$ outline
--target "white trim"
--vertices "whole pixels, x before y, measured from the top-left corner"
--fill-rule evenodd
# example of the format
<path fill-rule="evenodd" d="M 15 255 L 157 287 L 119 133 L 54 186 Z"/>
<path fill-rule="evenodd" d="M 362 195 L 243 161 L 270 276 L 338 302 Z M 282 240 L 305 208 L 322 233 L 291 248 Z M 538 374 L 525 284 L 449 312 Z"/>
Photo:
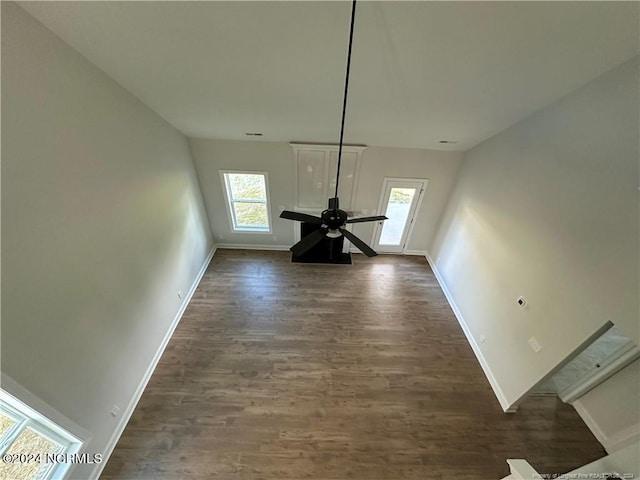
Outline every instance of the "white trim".
<path fill-rule="evenodd" d="M 639 441 L 640 439 L 640 422 L 633 425 L 631 425 L 623 429 L 606 438 L 608 443 L 604 446 L 608 453 L 611 453 Z"/>
<path fill-rule="evenodd" d="M 33 428 L 38 433 L 49 438 L 54 442 L 59 444 L 66 449 L 77 445 L 76 452 L 82 444 L 81 439 L 67 431 L 59 425 L 3 389 L 0 392 L 0 407 L 11 416 L 15 416 L 17 427 L 21 423 L 26 426 Z M 0 453 L 5 453 L 6 449 L 10 446 L 15 438 L 10 435 L 8 439 L 6 437 L 0 446 Z M 23 428 L 17 428 L 15 432 L 15 436 L 19 435 Z"/>
<path fill-rule="evenodd" d="M 501 406 L 506 413 L 513 413 L 517 411 L 517 404 L 510 404 L 499 385 L 493 373 L 471 333 L 469 328 L 454 300 L 452 295 L 429 253 L 428 252 L 425 256 L 431 268 L 461 327 L 475 355 Z"/>
<path fill-rule="evenodd" d="M 558 394 L 562 401 L 566 403 L 571 403 L 616 373 L 620 370 L 640 357 L 640 348 L 631 341 L 630 341 L 611 356 L 601 363 L 601 367 L 590 371 L 577 385 L 573 385 Z"/>
<path fill-rule="evenodd" d="M 52 407 L 14 380 L 8 374 L 1 372 L 1 385 L 2 389 L 51 422 L 57 425 L 82 441 L 84 449 L 88 445 L 92 437 L 90 433 Z"/>
<path fill-rule="evenodd" d="M 402 252 L 379 252 L 379 255 L 396 255 L 417 256 L 422 256 L 426 258 L 428 252 L 420 250 L 406 250 Z M 363 253 L 355 247 L 351 247 L 349 250 L 350 253 Z"/>
<path fill-rule="evenodd" d="M 290 249 L 291 245 L 268 245 L 248 244 L 244 244 L 218 243 L 216 248 L 225 249 L 229 249 L 252 250 L 262 250 L 281 251 L 285 251 Z"/>
<path fill-rule="evenodd" d="M 192 284 L 164 337 L 151 362 L 139 384 L 131 400 L 122 413 L 120 421 L 105 448 L 101 463 L 96 465 L 89 478 L 97 480 L 100 476 L 132 415 L 165 349 L 180 321 L 182 316 L 198 286 L 208 267 L 210 262 L 214 255 L 217 247 L 213 246 Z"/>
<path fill-rule="evenodd" d="M 30 391 L 11 378 L 8 374 L 1 372 L 0 375 L 2 389 L 32 410 L 37 414 L 35 418 L 42 417 L 47 420 L 46 426 L 50 428 L 57 426 L 78 439 L 81 443 L 67 452 L 69 453 L 75 453 L 79 450 L 83 452 L 88 452 L 88 447 L 92 438 L 92 434 L 62 414 L 42 400 Z M 73 471 L 77 464 L 74 463 L 62 469 L 58 469 L 52 478 L 59 478 L 58 475 L 62 475 L 61 479 L 67 476 L 71 476 Z"/>
<path fill-rule="evenodd" d="M 289 144 L 294 151 L 300 150 L 315 149 L 319 149 L 336 152 L 339 151 L 339 144 L 306 143 L 296 142 L 289 142 Z M 342 149 L 343 152 L 361 153 L 369 146 L 362 144 L 343 144 Z"/>
<path fill-rule="evenodd" d="M 423 250 L 405 250 L 401 253 L 404 255 L 415 256 L 423 256 L 428 259 L 428 252 Z"/>
<path fill-rule="evenodd" d="M 514 475 L 510 478 L 519 479 L 530 479 L 541 478 L 537 471 L 524 459 L 507 459 L 506 461 L 509 465 L 511 474 Z"/>
<path fill-rule="evenodd" d="M 575 409 L 584 422 L 594 435 L 599 442 L 606 448 L 607 438 L 606 434 L 601 430 L 599 426 L 579 400 L 576 400 L 572 405 Z"/>
<path fill-rule="evenodd" d="M 610 436 L 606 435 L 579 399 L 571 403 L 584 422 L 608 453 L 611 453 L 640 440 L 640 423 L 633 424 L 621 430 Z"/>

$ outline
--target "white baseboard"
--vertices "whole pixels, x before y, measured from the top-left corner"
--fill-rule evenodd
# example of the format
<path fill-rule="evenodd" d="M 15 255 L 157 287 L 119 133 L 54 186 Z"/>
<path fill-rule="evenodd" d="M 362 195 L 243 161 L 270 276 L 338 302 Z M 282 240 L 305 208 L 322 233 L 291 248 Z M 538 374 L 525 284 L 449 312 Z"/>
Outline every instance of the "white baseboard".
<path fill-rule="evenodd" d="M 609 454 L 640 440 L 640 423 L 633 424 L 621 430 L 610 436 L 604 433 L 603 431 L 587 410 L 579 399 L 571 403 L 584 422 Z"/>
<path fill-rule="evenodd" d="M 639 441 L 640 439 L 640 423 L 636 423 L 621 430 L 612 435 L 607 437 L 607 444 L 603 445 L 609 454 L 611 453 Z"/>
<path fill-rule="evenodd" d="M 402 252 L 392 252 L 376 251 L 381 255 L 396 255 L 419 256 L 427 256 L 427 252 L 420 250 L 406 250 Z M 349 253 L 363 253 L 355 247 L 349 247 Z"/>
<path fill-rule="evenodd" d="M 430 266 L 462 329 L 477 359 L 503 410 L 508 413 L 512 413 L 517 411 L 517 405 L 513 405 L 509 403 L 504 394 L 491 370 L 478 345 L 473 337 L 469 328 L 446 284 L 435 263 L 427 252 L 425 256 Z"/>
<path fill-rule="evenodd" d="M 225 249 L 231 249 L 254 250 L 262 250 L 283 251 L 287 251 L 292 245 L 266 245 L 244 244 L 239 244 L 219 243 L 216 248 Z"/>
<path fill-rule="evenodd" d="M 607 437 L 592 417 L 579 400 L 577 400 L 572 403 L 572 405 L 575 409 L 584 422 L 594 435 L 599 442 L 604 446 L 607 442 Z"/>
<path fill-rule="evenodd" d="M 427 251 L 419 250 L 404 250 L 402 253 L 405 255 L 418 256 L 424 256 L 427 260 L 429 255 Z"/>
<path fill-rule="evenodd" d="M 131 400 L 122 413 L 120 420 L 104 451 L 101 463 L 96 465 L 89 479 L 98 480 L 104 468 L 132 415 L 165 349 L 180 321 L 182 316 L 198 286 L 218 246 L 213 246 L 211 250 L 204 261 L 202 266 L 172 321 L 164 337 Z"/>

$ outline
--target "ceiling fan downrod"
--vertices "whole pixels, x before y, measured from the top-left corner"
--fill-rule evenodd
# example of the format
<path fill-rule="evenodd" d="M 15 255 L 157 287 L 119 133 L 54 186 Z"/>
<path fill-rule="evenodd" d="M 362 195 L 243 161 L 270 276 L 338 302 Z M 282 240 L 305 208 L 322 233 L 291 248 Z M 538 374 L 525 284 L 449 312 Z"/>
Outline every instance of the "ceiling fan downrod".
<path fill-rule="evenodd" d="M 356 7 L 356 0 L 352 0 L 351 18 L 348 48 L 346 70 L 342 112 L 341 126 L 340 135 L 338 156 L 336 181 L 334 198 L 338 199 L 338 192 L 342 153 L 346 112 L 350 71 L 352 49 Z M 339 207 L 336 200 L 334 203 L 334 211 L 337 211 Z"/>
<path fill-rule="evenodd" d="M 303 255 L 324 239 L 328 238 L 330 242 L 330 260 L 333 260 L 333 240 L 342 236 L 346 238 L 357 248 L 369 257 L 377 256 L 376 252 L 363 241 L 350 231 L 346 229 L 347 224 L 377 221 L 382 221 L 387 219 L 386 215 L 352 218 L 348 218 L 348 214 L 339 207 L 338 193 L 343 144 L 351 60 L 355 19 L 356 0 L 352 0 L 352 6 L 350 30 L 342 110 L 342 114 L 338 155 L 336 180 L 334 197 L 329 199 L 328 208 L 318 217 L 299 212 L 284 210 L 280 213 L 280 218 L 288 219 L 317 225 L 316 229 L 307 235 L 290 248 L 294 256 L 299 257 Z"/>

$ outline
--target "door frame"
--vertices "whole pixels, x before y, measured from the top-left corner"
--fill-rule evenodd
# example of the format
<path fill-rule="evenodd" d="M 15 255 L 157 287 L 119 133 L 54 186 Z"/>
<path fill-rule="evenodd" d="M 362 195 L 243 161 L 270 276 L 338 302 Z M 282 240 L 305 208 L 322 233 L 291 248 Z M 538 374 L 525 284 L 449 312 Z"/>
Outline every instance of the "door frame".
<path fill-rule="evenodd" d="M 382 253 L 393 254 L 403 254 L 406 250 L 406 245 L 410 242 L 415 224 L 415 219 L 417 218 L 421 208 L 428 185 L 429 179 L 421 178 L 384 177 L 377 211 L 378 216 L 386 214 L 383 210 L 386 200 L 385 194 L 387 190 L 389 183 L 394 182 L 403 182 L 422 183 L 422 187 L 418 196 L 415 210 L 411 219 L 409 219 L 410 223 L 404 243 L 399 252 L 386 252 L 382 251 Z M 374 227 L 371 241 L 371 245 L 375 247 L 377 238 L 381 232 L 380 222 L 376 222 Z"/>

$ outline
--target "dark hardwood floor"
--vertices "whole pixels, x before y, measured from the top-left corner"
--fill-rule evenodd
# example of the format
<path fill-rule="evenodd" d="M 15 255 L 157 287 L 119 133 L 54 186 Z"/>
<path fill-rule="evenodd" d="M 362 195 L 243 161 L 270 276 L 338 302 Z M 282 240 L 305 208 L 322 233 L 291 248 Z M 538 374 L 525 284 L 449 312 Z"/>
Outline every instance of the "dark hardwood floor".
<path fill-rule="evenodd" d="M 507 458 L 525 458 L 541 473 L 564 473 L 606 454 L 572 407 L 552 397 L 530 398 L 515 415 L 502 411 L 427 262 L 422 257 L 380 256 L 371 259 L 355 254 L 353 266 L 292 265 L 289 252 L 269 252 L 218 250 L 184 315 L 103 474 L 101 479 L 249 479 L 395 479 L 498 479 L 508 474 Z"/>

